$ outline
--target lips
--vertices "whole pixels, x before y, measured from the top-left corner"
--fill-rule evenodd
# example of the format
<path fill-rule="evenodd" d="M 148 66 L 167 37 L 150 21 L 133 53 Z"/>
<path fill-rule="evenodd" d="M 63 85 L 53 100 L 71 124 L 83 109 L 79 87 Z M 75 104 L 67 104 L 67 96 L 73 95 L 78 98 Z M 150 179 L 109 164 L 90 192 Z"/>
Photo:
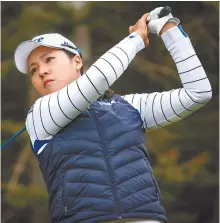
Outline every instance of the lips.
<path fill-rule="evenodd" d="M 47 84 L 48 83 L 54 81 L 51 79 L 47 79 L 49 80 L 45 80 L 44 83 L 44 88 Z"/>

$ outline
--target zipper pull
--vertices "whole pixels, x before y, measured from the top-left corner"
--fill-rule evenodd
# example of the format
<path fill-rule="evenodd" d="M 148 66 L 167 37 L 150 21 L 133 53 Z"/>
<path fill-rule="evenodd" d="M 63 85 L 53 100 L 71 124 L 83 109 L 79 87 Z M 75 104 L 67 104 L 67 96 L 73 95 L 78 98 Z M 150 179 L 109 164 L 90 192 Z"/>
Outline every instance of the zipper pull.
<path fill-rule="evenodd" d="M 67 207 L 63 208 L 65 209 L 65 214 L 67 214 L 68 210 L 67 211 Z"/>

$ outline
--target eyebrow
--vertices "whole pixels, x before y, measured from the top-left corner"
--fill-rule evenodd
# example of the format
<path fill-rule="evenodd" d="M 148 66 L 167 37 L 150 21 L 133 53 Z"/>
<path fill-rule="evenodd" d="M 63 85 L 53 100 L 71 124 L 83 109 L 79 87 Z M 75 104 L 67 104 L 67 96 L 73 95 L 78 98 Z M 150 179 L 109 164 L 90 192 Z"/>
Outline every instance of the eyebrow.
<path fill-rule="evenodd" d="M 40 56 L 40 59 L 49 54 L 53 52 L 54 51 L 50 51 L 48 52 L 47 52 Z M 28 68 L 28 72 L 30 68 L 30 67 L 35 64 L 37 63 L 34 62 L 32 63 L 31 64 Z"/>

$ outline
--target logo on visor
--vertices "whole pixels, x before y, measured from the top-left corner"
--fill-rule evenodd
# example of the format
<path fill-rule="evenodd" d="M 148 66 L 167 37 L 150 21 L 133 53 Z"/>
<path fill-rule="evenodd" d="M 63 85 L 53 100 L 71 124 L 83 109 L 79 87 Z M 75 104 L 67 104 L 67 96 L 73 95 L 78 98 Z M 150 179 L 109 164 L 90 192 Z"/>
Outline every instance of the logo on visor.
<path fill-rule="evenodd" d="M 45 38 L 44 37 L 40 37 L 40 38 L 35 39 L 32 41 L 39 42 L 43 42 L 41 41 Z"/>

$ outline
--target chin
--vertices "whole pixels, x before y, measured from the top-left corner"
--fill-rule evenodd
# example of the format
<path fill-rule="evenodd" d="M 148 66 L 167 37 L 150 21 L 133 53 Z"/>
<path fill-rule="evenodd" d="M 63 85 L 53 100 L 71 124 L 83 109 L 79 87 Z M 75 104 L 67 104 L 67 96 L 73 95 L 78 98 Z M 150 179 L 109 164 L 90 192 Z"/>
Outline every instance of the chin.
<path fill-rule="evenodd" d="M 45 96 L 53 93 L 59 90 L 51 89 L 46 89 L 42 92 L 38 92 L 41 96 Z"/>
<path fill-rule="evenodd" d="M 48 88 L 47 92 L 49 92 L 49 94 L 56 92 L 62 89 L 68 85 L 63 85 L 65 86 L 58 86 L 54 87 L 56 86 L 50 86 L 52 87 Z"/>

